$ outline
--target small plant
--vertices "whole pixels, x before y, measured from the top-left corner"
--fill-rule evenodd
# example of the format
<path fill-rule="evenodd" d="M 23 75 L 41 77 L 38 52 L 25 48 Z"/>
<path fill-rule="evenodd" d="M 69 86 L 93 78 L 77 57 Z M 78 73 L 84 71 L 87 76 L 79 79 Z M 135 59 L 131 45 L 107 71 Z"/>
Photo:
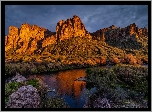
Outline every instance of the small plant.
<path fill-rule="evenodd" d="M 32 79 L 30 80 L 25 84 L 30 85 L 31 85 L 36 88 L 40 87 L 39 86 L 39 81 L 35 79 Z"/>
<path fill-rule="evenodd" d="M 5 89 L 5 95 L 8 96 L 12 93 L 16 91 L 18 88 L 22 86 L 22 83 L 18 82 L 8 82 L 10 83 L 6 84 Z"/>

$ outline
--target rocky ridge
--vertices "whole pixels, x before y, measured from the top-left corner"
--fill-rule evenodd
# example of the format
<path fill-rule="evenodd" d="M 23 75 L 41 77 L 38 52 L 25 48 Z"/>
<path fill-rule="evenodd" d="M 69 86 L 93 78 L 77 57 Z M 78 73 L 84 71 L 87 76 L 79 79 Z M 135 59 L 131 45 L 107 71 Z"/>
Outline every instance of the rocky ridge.
<path fill-rule="evenodd" d="M 81 20 L 78 16 L 74 15 L 73 18 L 67 19 L 66 21 L 62 20 L 57 23 L 56 30 L 56 38 L 62 40 L 67 39 L 71 37 L 75 37 L 79 36 L 80 37 L 87 36 L 88 38 L 91 37 L 87 30 L 86 30 L 84 25 Z"/>
<path fill-rule="evenodd" d="M 139 37 L 137 36 L 145 35 L 143 36 L 148 36 L 148 31 L 145 27 L 143 28 L 138 28 L 134 22 L 133 24 L 131 24 L 128 26 L 124 28 L 119 27 L 118 29 L 117 27 L 113 25 L 107 28 L 105 28 L 98 30 L 95 32 L 91 33 L 91 34 L 93 37 L 94 38 L 102 40 L 105 40 L 105 38 L 108 39 L 117 39 L 115 40 L 121 39 L 127 37 L 125 38 L 130 38 L 131 36 L 135 34 L 137 39 Z M 105 34 L 108 32 L 108 35 Z"/>
<path fill-rule="evenodd" d="M 90 33 L 87 31 L 84 25 L 81 20 L 78 16 L 74 15 L 73 18 L 70 18 L 66 20 L 67 21 L 62 20 L 58 22 L 56 28 L 56 32 L 52 32 L 47 29 L 40 27 L 36 25 L 30 25 L 26 23 L 21 25 L 21 27 L 19 28 L 12 26 L 9 27 L 9 32 L 8 36 L 5 36 L 5 50 L 6 54 L 11 51 L 12 52 L 18 54 L 24 54 L 29 55 L 43 52 L 40 50 L 50 45 L 56 43 L 63 40 L 68 39 L 72 37 L 86 37 L 90 39 L 96 39 L 100 41 L 105 41 L 105 42 L 110 40 L 115 41 L 122 41 L 124 38 L 127 42 L 128 39 L 136 40 L 139 36 L 143 35 L 144 36 L 148 36 L 148 30 L 145 28 L 138 28 L 135 23 L 131 24 L 125 28 L 117 28 L 117 27 L 113 25 L 107 28 L 105 28 L 95 31 L 97 32 Z M 131 38 L 134 36 L 135 34 L 135 38 Z"/>

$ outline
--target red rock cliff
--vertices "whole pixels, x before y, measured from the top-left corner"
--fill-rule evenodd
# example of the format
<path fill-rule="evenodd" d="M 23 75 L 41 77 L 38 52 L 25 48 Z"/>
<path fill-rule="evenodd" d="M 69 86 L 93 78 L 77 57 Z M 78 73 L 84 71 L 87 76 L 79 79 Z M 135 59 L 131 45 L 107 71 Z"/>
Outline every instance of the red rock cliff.
<path fill-rule="evenodd" d="M 62 20 L 57 23 L 56 30 L 56 35 L 57 39 L 62 40 L 67 39 L 71 37 L 77 37 L 77 36 L 81 37 L 86 36 L 91 37 L 87 30 L 85 29 L 84 25 L 81 20 L 78 16 L 74 15 L 73 18 L 67 19 L 66 21 Z"/>

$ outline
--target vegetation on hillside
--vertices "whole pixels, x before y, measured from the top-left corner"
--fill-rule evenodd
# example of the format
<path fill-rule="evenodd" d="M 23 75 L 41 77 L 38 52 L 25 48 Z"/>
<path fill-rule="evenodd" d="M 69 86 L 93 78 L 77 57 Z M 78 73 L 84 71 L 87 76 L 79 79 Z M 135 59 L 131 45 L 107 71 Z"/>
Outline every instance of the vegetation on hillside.
<path fill-rule="evenodd" d="M 90 39 L 86 37 L 71 37 L 70 39 L 66 39 L 61 41 L 58 41 L 58 43 L 51 44 L 43 48 L 41 48 L 37 50 L 34 51 L 32 55 L 27 55 L 26 52 L 24 54 L 20 55 L 16 54 L 16 52 L 12 49 L 6 53 L 5 54 L 5 58 L 8 62 L 5 67 L 6 74 L 10 74 L 14 71 L 19 71 L 22 75 L 23 71 L 25 71 L 31 73 L 36 73 L 53 71 L 69 69 L 75 68 L 79 68 L 96 66 L 122 63 L 134 65 L 146 63 L 147 65 L 148 61 L 148 37 L 140 36 L 136 39 L 134 35 L 125 43 L 125 45 L 129 47 L 123 47 L 124 43 L 120 39 L 113 44 L 111 44 L 112 40 L 107 41 L 105 42 L 98 40 L 94 39 Z M 9 63 L 9 59 L 10 61 L 12 63 Z"/>

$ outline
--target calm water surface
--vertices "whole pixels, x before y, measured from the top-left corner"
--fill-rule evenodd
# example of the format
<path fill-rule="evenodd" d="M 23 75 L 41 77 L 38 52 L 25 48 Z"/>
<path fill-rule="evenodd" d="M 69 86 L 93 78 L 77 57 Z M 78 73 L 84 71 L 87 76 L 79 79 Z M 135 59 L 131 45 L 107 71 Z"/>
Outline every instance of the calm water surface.
<path fill-rule="evenodd" d="M 47 74 L 35 75 L 29 76 L 29 79 L 34 78 L 40 78 L 42 81 L 48 85 L 53 89 L 55 89 L 55 91 L 59 93 L 60 97 L 64 98 L 66 102 L 72 108 L 82 108 L 84 105 L 86 101 L 87 97 L 95 91 L 95 88 L 93 88 L 89 90 L 86 89 L 86 82 L 82 81 L 77 81 L 75 80 L 81 77 L 85 77 L 86 76 L 85 69 L 76 69 L 74 70 L 70 70 L 57 72 L 52 75 L 53 74 Z M 49 96 L 51 96 L 55 94 L 55 92 L 49 92 Z"/>

